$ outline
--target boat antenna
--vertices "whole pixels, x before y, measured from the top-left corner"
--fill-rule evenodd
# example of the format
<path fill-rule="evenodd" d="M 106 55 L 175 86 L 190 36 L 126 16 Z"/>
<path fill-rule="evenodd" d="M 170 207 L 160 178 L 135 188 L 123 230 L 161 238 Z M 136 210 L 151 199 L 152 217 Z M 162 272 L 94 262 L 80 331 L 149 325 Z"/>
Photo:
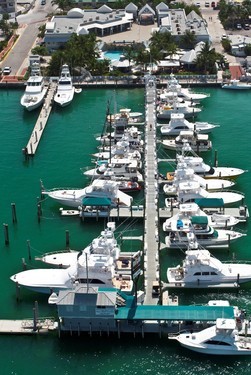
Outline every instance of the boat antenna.
<path fill-rule="evenodd" d="M 89 293 L 89 284 L 88 269 L 88 254 L 89 253 L 85 252 L 86 262 L 86 274 L 87 288 L 87 293 Z"/>

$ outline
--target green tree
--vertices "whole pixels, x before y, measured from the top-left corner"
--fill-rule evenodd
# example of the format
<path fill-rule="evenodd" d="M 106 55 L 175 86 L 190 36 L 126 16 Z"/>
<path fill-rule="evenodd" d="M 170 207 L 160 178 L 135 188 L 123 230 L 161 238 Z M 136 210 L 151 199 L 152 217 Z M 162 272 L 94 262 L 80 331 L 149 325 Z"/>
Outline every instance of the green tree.
<path fill-rule="evenodd" d="M 59 9 L 60 9 L 64 12 L 66 10 L 71 9 L 74 4 L 75 4 L 73 0 L 52 0 L 51 3 L 53 5 L 57 5 Z"/>
<path fill-rule="evenodd" d="M 47 48 L 44 46 L 37 46 L 35 47 L 31 50 L 32 54 L 42 56 L 47 56 L 49 54 Z"/>
<path fill-rule="evenodd" d="M 214 48 L 211 48 L 209 42 L 205 42 L 205 43 L 200 52 L 199 52 L 195 61 L 196 67 L 197 69 L 205 74 L 215 73 L 215 64 L 218 59 L 219 59 L 219 55 L 215 50 Z"/>
<path fill-rule="evenodd" d="M 181 35 L 179 44 L 181 48 L 189 49 L 193 49 L 195 46 L 197 42 L 197 39 L 195 34 L 191 31 L 187 29 L 183 35 Z"/>

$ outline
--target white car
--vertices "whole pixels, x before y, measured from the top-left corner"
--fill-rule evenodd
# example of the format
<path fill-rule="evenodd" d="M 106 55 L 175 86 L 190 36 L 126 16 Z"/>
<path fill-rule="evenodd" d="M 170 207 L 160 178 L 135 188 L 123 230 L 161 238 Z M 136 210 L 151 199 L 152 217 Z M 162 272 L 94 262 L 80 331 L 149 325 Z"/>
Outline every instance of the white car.
<path fill-rule="evenodd" d="M 11 67 L 6 67 L 8 66 L 4 67 L 3 72 L 4 75 L 9 75 L 11 72 Z"/>

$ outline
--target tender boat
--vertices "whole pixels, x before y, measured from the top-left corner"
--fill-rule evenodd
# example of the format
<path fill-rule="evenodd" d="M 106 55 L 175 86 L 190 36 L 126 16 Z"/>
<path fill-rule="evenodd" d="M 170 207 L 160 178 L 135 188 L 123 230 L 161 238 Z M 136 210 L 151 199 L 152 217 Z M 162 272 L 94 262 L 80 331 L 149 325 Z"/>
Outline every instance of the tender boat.
<path fill-rule="evenodd" d="M 206 134 L 198 134 L 197 132 L 189 130 L 182 130 L 179 134 L 175 139 L 170 139 L 162 140 L 161 142 L 164 148 L 175 151 L 181 151 L 185 143 L 189 144 L 190 148 L 197 152 L 207 151 L 211 150 L 212 146 L 212 142 L 209 139 L 208 135 Z"/>
<path fill-rule="evenodd" d="M 163 224 L 163 231 L 172 231 L 176 229 L 178 225 L 184 228 L 189 228 L 191 217 L 206 217 L 210 226 L 214 228 L 231 228 L 239 223 L 241 221 L 233 216 L 221 213 L 215 212 L 209 214 L 205 212 L 195 203 L 185 203 L 179 205 L 178 212 L 170 218 L 166 220 Z"/>
<path fill-rule="evenodd" d="M 93 181 L 90 185 L 82 189 L 60 189 L 46 190 L 42 190 L 42 194 L 46 195 L 55 200 L 61 204 L 69 207 L 73 207 L 77 208 L 82 205 L 85 199 L 90 198 L 94 200 L 105 198 L 109 200 L 111 207 L 115 207 L 120 206 L 130 207 L 132 202 L 132 197 L 119 190 L 118 183 L 115 181 L 98 179 Z M 129 185 L 128 188 L 129 191 Z"/>
<path fill-rule="evenodd" d="M 92 241 L 91 245 L 77 253 L 70 252 L 67 254 L 58 254 L 57 259 L 58 263 L 66 266 L 70 264 L 69 268 L 63 269 L 36 269 L 24 271 L 12 276 L 10 280 L 33 291 L 50 294 L 53 292 L 57 293 L 60 290 L 71 289 L 79 283 L 91 285 L 108 286 L 118 287 L 127 292 L 131 292 L 133 285 L 130 273 L 116 272 L 116 262 L 119 258 L 120 250 L 114 237 L 114 231 L 115 227 L 108 225 L 107 229 L 101 232 L 100 236 Z M 50 260 L 52 261 L 56 254 L 53 254 Z"/>
<path fill-rule="evenodd" d="M 213 192 L 209 192 L 200 186 L 199 182 L 195 181 L 189 181 L 185 182 L 180 182 L 177 191 L 177 203 L 193 202 L 197 199 L 208 198 L 218 199 L 222 199 L 224 205 L 231 204 L 238 202 L 244 199 L 244 195 L 243 194 L 230 191 Z M 165 201 L 167 208 L 175 204 L 175 200 L 167 198 Z"/>
<path fill-rule="evenodd" d="M 72 78 L 71 77 L 69 68 L 67 64 L 64 64 L 62 67 L 61 74 L 58 83 L 57 90 L 54 97 L 54 101 L 59 105 L 62 107 L 69 105 L 72 101 L 74 96 L 75 89 L 72 82 Z"/>
<path fill-rule="evenodd" d="M 185 119 L 185 117 L 183 113 L 172 113 L 171 116 L 170 122 L 168 124 L 161 126 L 160 130 L 162 135 L 165 136 L 176 136 L 180 134 L 180 132 L 186 130 L 195 131 L 198 133 L 202 134 L 211 132 L 214 128 L 218 127 L 218 125 L 214 125 L 207 122 L 196 122 L 192 123 Z"/>
<path fill-rule="evenodd" d="M 173 283 L 183 287 L 190 288 L 201 286 L 207 287 L 211 285 L 228 284 L 237 284 L 249 282 L 251 281 L 251 264 L 222 262 L 210 254 L 208 250 L 196 249 L 198 250 L 187 250 L 185 259 L 184 259 L 182 264 L 175 267 L 167 268 L 167 278 L 169 283 Z"/>
<path fill-rule="evenodd" d="M 225 188 L 231 188 L 234 184 L 231 180 L 215 179 L 209 179 L 207 180 L 200 176 L 195 174 L 194 170 L 190 168 L 189 169 L 185 163 L 178 163 L 175 172 L 171 174 L 167 174 L 167 183 L 164 183 L 163 190 L 166 195 L 177 195 L 179 184 L 186 181 L 195 181 L 199 182 L 200 186 L 209 191 L 214 191 L 221 190 Z"/>
<path fill-rule="evenodd" d="M 207 215 L 197 216 L 186 217 L 184 216 L 182 220 L 173 220 L 171 226 L 163 226 L 167 231 L 168 234 L 165 238 L 165 243 L 167 248 L 176 249 L 182 249 L 187 248 L 190 240 L 195 238 L 200 246 L 202 246 L 205 248 L 220 248 L 229 247 L 232 242 L 246 235 L 245 234 L 235 231 L 227 229 L 216 229 L 209 225 L 209 221 Z"/>
<path fill-rule="evenodd" d="M 175 335 L 169 336 L 169 339 L 174 339 L 178 341 L 182 346 L 188 349 L 198 353 L 202 353 L 210 355 L 216 355 L 220 356 L 224 355 L 232 356 L 251 355 L 251 338 L 239 335 L 237 323 L 236 319 L 229 319 L 217 318 L 216 324 L 203 330 L 199 332 L 186 332 Z"/>
<path fill-rule="evenodd" d="M 240 80 L 234 79 L 228 82 L 223 84 L 222 87 L 223 89 L 240 90 L 246 90 L 251 89 L 251 84 L 247 82 L 241 82 Z"/>
<path fill-rule="evenodd" d="M 40 67 L 38 63 L 34 63 L 31 68 L 31 74 L 28 80 L 27 81 L 25 92 L 21 98 L 21 104 L 26 110 L 31 111 L 37 108 L 43 104 L 44 100 L 45 97 L 48 90 L 48 86 L 45 83 L 43 76 L 42 76 L 40 71 Z"/>

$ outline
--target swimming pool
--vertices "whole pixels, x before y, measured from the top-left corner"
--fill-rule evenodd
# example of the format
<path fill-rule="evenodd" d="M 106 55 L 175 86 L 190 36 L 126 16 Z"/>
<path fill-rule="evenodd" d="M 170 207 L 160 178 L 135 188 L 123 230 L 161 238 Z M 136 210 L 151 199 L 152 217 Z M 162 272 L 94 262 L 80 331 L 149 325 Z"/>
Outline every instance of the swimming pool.
<path fill-rule="evenodd" d="M 113 52 L 112 50 L 110 51 L 104 52 L 104 57 L 110 60 L 119 60 L 121 55 L 122 55 L 122 51 L 118 51 L 114 50 Z"/>

